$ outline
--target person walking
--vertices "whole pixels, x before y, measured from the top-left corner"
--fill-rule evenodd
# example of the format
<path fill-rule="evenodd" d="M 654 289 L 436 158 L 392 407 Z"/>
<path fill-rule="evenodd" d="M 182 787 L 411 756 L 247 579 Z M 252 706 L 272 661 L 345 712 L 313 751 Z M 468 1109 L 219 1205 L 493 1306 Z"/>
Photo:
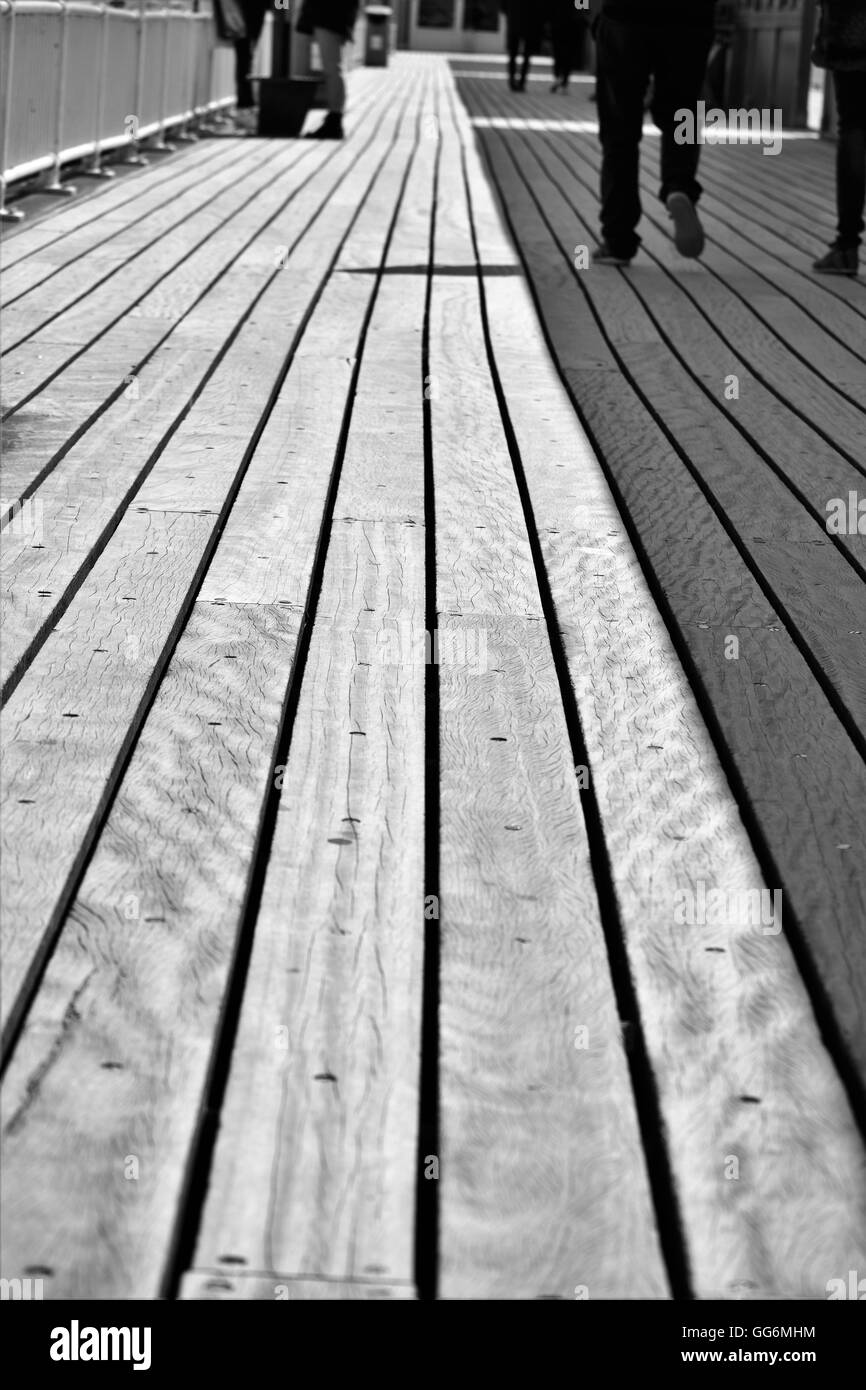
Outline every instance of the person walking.
<path fill-rule="evenodd" d="M 312 36 L 318 47 L 322 64 L 327 112 L 323 123 L 306 138 L 344 139 L 343 119 L 346 95 L 343 67 L 343 50 L 346 43 L 352 41 L 358 10 L 358 0 L 303 0 L 296 27 L 297 32 Z"/>
<path fill-rule="evenodd" d="M 831 70 L 836 103 L 838 126 L 836 163 L 837 236 L 829 251 L 813 263 L 813 269 L 819 273 L 856 277 L 859 269 L 859 248 L 864 230 L 864 206 L 866 202 L 866 0 L 822 0 L 819 24 L 813 54 L 813 63 Z"/>
<path fill-rule="evenodd" d="M 642 135 L 645 96 L 652 81 L 651 116 L 661 132 L 661 198 L 673 223 L 675 245 L 682 256 L 699 257 L 704 247 L 704 233 L 695 207 L 702 191 L 696 177 L 700 151 L 696 138 L 684 144 L 676 138 L 682 110 L 697 111 L 714 31 L 714 0 L 605 0 L 593 26 L 597 53 L 597 91 L 602 160 L 601 183 L 601 243 L 592 255 L 595 263 L 623 266 L 630 264 L 641 242 L 636 230 L 642 213 L 639 190 L 639 148 Z"/>
<path fill-rule="evenodd" d="M 531 57 L 537 53 L 540 45 L 544 17 L 543 10 L 537 0 L 500 0 L 500 6 L 506 17 L 506 44 L 508 56 L 508 81 L 512 91 L 524 91 L 528 75 Z M 518 77 L 518 58 L 520 62 L 520 72 Z"/>
<path fill-rule="evenodd" d="M 550 0 L 549 13 L 554 75 L 555 80 L 551 88 L 552 92 L 566 92 L 572 71 L 582 67 L 587 21 L 586 15 L 575 9 L 574 0 Z"/>

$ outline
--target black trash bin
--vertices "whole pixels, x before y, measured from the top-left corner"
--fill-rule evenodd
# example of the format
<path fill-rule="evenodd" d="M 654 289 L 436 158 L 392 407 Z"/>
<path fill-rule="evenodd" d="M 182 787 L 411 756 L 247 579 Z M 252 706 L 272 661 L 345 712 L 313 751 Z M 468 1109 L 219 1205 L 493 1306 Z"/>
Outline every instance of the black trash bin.
<path fill-rule="evenodd" d="M 366 25 L 365 66 L 387 66 L 390 34 L 390 22 L 392 10 L 389 6 L 373 5 L 365 7 Z"/>

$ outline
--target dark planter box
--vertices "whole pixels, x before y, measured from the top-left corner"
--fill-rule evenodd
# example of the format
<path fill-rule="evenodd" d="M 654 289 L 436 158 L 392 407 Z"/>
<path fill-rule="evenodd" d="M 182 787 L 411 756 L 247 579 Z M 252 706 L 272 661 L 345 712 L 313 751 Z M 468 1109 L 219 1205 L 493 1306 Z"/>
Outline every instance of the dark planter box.
<path fill-rule="evenodd" d="M 319 85 L 319 78 L 261 78 L 259 85 L 259 117 L 258 134 L 262 136 L 295 137 L 300 135 L 306 115 L 314 103 Z"/>

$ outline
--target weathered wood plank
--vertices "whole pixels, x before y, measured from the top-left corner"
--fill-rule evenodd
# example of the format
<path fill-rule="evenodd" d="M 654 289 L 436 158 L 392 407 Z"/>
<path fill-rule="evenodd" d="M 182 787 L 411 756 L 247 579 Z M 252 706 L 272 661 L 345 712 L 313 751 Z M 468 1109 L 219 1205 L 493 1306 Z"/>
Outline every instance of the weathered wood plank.
<path fill-rule="evenodd" d="M 161 178 L 155 173 L 137 193 L 120 204 L 110 204 L 92 218 L 64 236 L 59 233 L 50 248 L 43 248 L 41 254 L 6 264 L 6 248 L 4 244 L 3 266 L 0 272 L 0 305 L 8 305 L 11 300 L 24 296 L 72 263 L 90 254 L 99 253 L 144 219 L 160 218 L 167 203 L 176 199 L 179 189 L 185 192 L 192 185 L 202 188 L 219 166 L 236 164 L 245 155 L 241 145 L 232 150 L 213 142 L 204 142 L 185 151 L 180 161 L 172 161 Z"/>
<path fill-rule="evenodd" d="M 165 452 L 71 606 L 61 628 L 70 634 L 70 645 L 61 659 L 62 680 L 55 673 L 52 693 L 66 709 L 87 708 L 94 694 L 87 687 L 87 650 L 101 581 L 111 594 L 114 576 L 121 575 L 135 600 L 146 596 L 133 582 L 149 583 L 149 566 L 143 562 L 138 518 L 148 511 L 180 513 L 198 521 L 200 539 L 177 564 L 189 587 L 194 583 L 220 512 L 225 508 L 253 432 L 267 406 L 281 365 L 270 344 L 287 330 L 286 302 L 311 297 L 310 284 L 277 273 L 202 395 Z M 12 882 L 14 964 L 10 967 L 8 954 L 3 1005 L 4 1027 L 20 1001 L 57 922 L 64 892 L 95 827 L 98 810 L 109 791 L 119 752 L 133 736 L 135 715 L 145 691 L 134 681 L 120 680 L 129 697 L 113 701 L 110 720 L 102 721 L 99 702 L 115 692 L 97 693 L 93 724 L 100 730 L 100 747 L 90 748 L 86 776 L 64 763 L 56 776 L 75 775 L 77 791 L 73 811 L 65 822 L 61 849 L 54 843 L 51 873 L 42 876 L 37 894 L 26 890 L 27 869 L 50 852 L 40 836 L 49 832 L 43 819 L 31 830 L 36 813 L 29 814 L 25 848 L 18 836 L 25 826 L 20 813 L 6 822 L 7 844 L 15 847 L 6 864 Z M 9 738 L 17 738 L 18 720 L 23 718 L 34 750 L 41 742 L 31 718 L 32 700 L 53 728 L 50 711 L 44 710 L 56 646 L 56 631 L 34 660 L 24 683 L 13 694 L 9 709 Z M 325 268 L 353 213 L 344 203 L 332 213 L 304 261 Z M 157 662 L 168 632 L 163 623 L 175 621 L 183 603 L 183 590 L 175 592 L 177 608 L 157 621 L 153 660 Z M 197 456 L 209 448 L 214 455 L 193 489 L 187 474 L 192 446 Z M 36 752 L 11 778 L 13 797 L 19 777 L 36 772 Z M 220 423 L 225 423 L 218 446 L 206 443 Z M 45 750 L 53 768 L 52 730 Z M 98 617 L 107 623 L 110 600 Z M 63 690 L 69 680 L 76 704 Z M 126 600 L 121 592 L 112 602 L 122 606 Z M 395 110 L 385 119 L 393 124 L 399 117 Z M 299 303 L 295 311 L 298 323 L 303 313 Z"/>
<path fill-rule="evenodd" d="M 76 261 L 4 309 L 4 355 L 11 363 L 13 349 L 25 339 L 78 344 L 94 337 L 146 291 L 236 209 L 243 206 L 248 194 L 243 179 L 269 169 L 271 179 L 281 151 L 251 143 L 239 160 L 222 162 L 201 187 L 197 182 L 104 248 L 96 248 L 82 261 Z"/>
<path fill-rule="evenodd" d="M 866 978 L 864 942 L 856 926 L 866 911 L 866 875 L 855 851 L 866 787 L 862 765 L 805 663 L 684 467 L 677 465 L 664 435 L 631 391 L 623 390 L 616 359 L 586 309 L 579 283 L 565 263 L 550 256 L 550 238 L 499 136 L 485 133 L 482 139 L 504 193 L 508 216 L 529 259 L 532 280 L 555 351 L 615 485 L 618 503 L 640 536 L 643 557 L 667 606 L 666 618 L 681 651 L 689 652 L 689 673 L 714 711 L 727 759 L 725 772 L 738 778 L 744 805 L 755 818 L 784 886 L 792 927 L 808 952 L 839 1029 L 862 1076 L 866 1070 L 866 1036 L 862 992 Z M 739 635 L 739 660 L 724 660 L 724 644 L 728 635 Z"/>
<path fill-rule="evenodd" d="M 168 515 L 134 512 L 126 516 L 123 546 L 106 551 L 6 706 L 1 719 L 6 811 L 3 823 L 2 905 L 3 939 L 2 1019 L 4 1032 L 15 1025 L 27 993 L 50 948 L 66 892 L 85 859 L 118 770 L 133 742 L 140 713 L 146 706 L 159 675 L 161 656 L 176 636 L 184 599 L 196 580 L 214 517 L 192 513 Z"/>
<path fill-rule="evenodd" d="M 523 285 L 491 278 L 484 283 L 494 354 L 514 426 L 589 753 L 592 785 L 600 808 L 631 966 L 674 1170 L 695 1294 L 701 1298 L 823 1298 L 834 1270 L 862 1266 L 866 1244 L 865 1154 L 840 1081 L 825 1050 L 784 932 L 784 901 L 779 902 L 779 935 L 735 911 L 718 925 L 676 925 L 676 906 L 714 888 L 727 896 L 764 890 L 764 879 L 695 701 L 602 473 L 547 354 L 533 306 Z M 761 1107 L 739 1100 L 754 1095 Z"/>
<path fill-rule="evenodd" d="M 634 291 L 626 276 L 597 276 L 585 281 L 589 300 L 596 309 L 623 370 L 631 375 L 654 415 L 688 456 L 692 469 L 734 529 L 754 571 L 774 595 L 791 626 L 803 639 L 855 728 L 866 734 L 866 667 L 851 633 L 866 633 L 866 591 L 860 573 L 841 555 L 826 531 L 826 502 L 855 488 L 863 476 L 833 455 L 816 434 L 771 398 L 750 402 L 758 387 L 745 363 L 723 344 L 715 356 L 712 350 L 713 332 L 672 280 Z M 594 210 L 585 192 L 574 191 L 568 203 L 545 175 L 547 161 L 530 135 L 525 172 L 530 186 L 541 199 L 565 260 L 571 252 L 576 231 L 575 210 L 587 221 Z M 734 428 L 732 420 L 756 429 L 759 439 L 812 504 L 811 514 Z M 765 375 L 773 344 L 765 330 L 753 320 L 738 324 L 737 341 Z M 861 566 L 866 557 L 861 537 L 840 537 L 840 544 Z M 713 323 L 723 319 L 730 295 L 713 293 Z M 730 374 L 739 371 L 739 400 L 725 400 Z M 683 278 L 698 287 L 708 280 L 698 267 Z M 772 440 L 770 432 L 774 405 L 778 409 Z M 822 449 L 822 463 L 816 469 L 815 450 Z"/>
<path fill-rule="evenodd" d="M 278 724 L 300 616 L 278 605 L 196 605 L 169 667 L 18 1043 L 5 1083 L 4 1186 L 4 1272 L 40 1262 L 50 1268 L 46 1297 L 158 1297 L 172 1243 L 240 921 L 255 838 L 269 781 Z"/>
<path fill-rule="evenodd" d="M 103 219 L 109 222 L 121 220 L 132 212 L 131 203 L 151 197 L 151 189 L 177 178 L 186 177 L 186 170 L 203 161 L 220 157 L 220 144 L 214 141 L 203 141 L 154 168 L 124 168 L 121 180 L 110 185 L 94 185 L 85 196 L 77 198 L 70 204 L 53 209 L 49 215 L 34 223 L 29 221 L 3 228 L 2 236 L 4 272 L 25 259 L 36 257 L 50 245 L 58 243 L 81 228 Z"/>
<path fill-rule="evenodd" d="M 358 332 L 373 282 L 345 277 L 327 287 L 250 465 L 195 608 L 145 723 L 138 746 L 42 984 L 10 1069 L 10 1104 L 29 1096 L 5 1159 L 14 1238 L 7 1248 L 7 1267 L 26 1265 L 55 1221 L 48 1207 L 73 1205 L 77 1219 L 66 1223 L 70 1249 L 52 1253 L 52 1297 L 86 1285 L 92 1296 L 158 1296 L 179 1214 L 262 811 L 272 786 L 269 774 L 343 414 L 330 365 L 345 346 L 350 301 Z M 266 544 L 280 562 L 250 575 L 236 564 L 254 514 L 258 522 L 258 550 Z M 116 1067 L 97 1070 L 96 1056 L 107 1050 L 121 1056 L 130 1076 L 125 1101 L 118 1105 Z M 81 1160 L 54 1175 L 48 1171 L 66 1146 L 50 1137 L 75 1131 Z M 114 1204 L 110 1248 L 89 1236 L 109 1190 Z M 116 917 L 132 898 L 140 919 L 159 925 L 117 936 Z M 137 1184 L 121 1183 L 116 1154 L 133 1152 L 142 1170 Z M 55 1046 L 71 1007 L 82 1015 L 67 1049 Z M 54 1050 L 50 1086 L 34 1088 L 46 1047 Z M 275 504 L 281 473 L 287 474 L 299 505 Z M 171 1066 L 171 1083 L 155 1095 L 149 1078 Z M 31 1191 L 34 1163 L 46 1167 L 38 1202 Z M 149 982 L 164 975 L 167 987 L 153 1001 Z M 400 160 L 386 177 L 396 198 Z M 85 1098 L 72 1079 L 84 1074 L 91 1077 Z M 195 858 L 199 835 L 208 841 L 209 855 Z M 273 335 L 277 324 L 263 316 L 260 331 Z M 88 1012 L 75 999 L 86 980 Z M 183 1038 L 176 1038 L 178 1014 L 184 1018 Z M 411 1239 L 411 1216 L 404 1221 L 405 1237 Z M 351 382 L 342 372 L 344 400 Z M 245 584 L 238 604 L 237 575 Z M 307 414 L 294 413 L 303 397 Z M 65 1115 L 74 1096 L 76 1115 Z"/>
<path fill-rule="evenodd" d="M 572 753 L 517 490 L 487 368 L 475 280 L 441 276 L 434 280 L 430 328 L 431 371 L 440 387 L 431 401 L 437 526 L 437 601 L 441 627 L 465 658 L 440 663 L 441 717 L 441 1293 L 444 1298 L 574 1297 L 580 1285 L 593 1297 L 665 1297 L 667 1291 L 623 1042 L 610 975 Z M 455 417 L 453 400 L 469 408 Z"/>
<path fill-rule="evenodd" d="M 173 251 L 160 243 L 153 256 L 136 265 L 122 301 L 110 284 L 90 298 L 67 311 L 30 340 L 10 350 L 4 360 L 4 407 L 25 416 L 23 420 L 11 419 L 20 429 L 28 419 L 39 418 L 47 402 L 66 408 L 70 433 L 88 418 L 87 403 L 101 404 L 109 393 L 102 382 L 115 385 L 134 372 L 218 277 L 225 264 L 225 245 L 234 247 L 232 260 L 272 211 L 284 201 L 277 166 L 252 171 L 242 186 L 228 184 L 219 201 L 203 212 L 198 245 L 188 227 L 178 229 L 172 241 Z M 104 378 L 94 387 L 91 383 L 94 375 Z M 153 265 L 158 251 L 162 259 L 161 265 Z M 132 301 L 141 296 L 133 311 Z"/>
<path fill-rule="evenodd" d="M 316 1279 L 300 1279 L 293 1276 L 240 1274 L 234 1268 L 229 1272 L 192 1270 L 185 1276 L 180 1295 L 182 1300 L 237 1301 L 360 1301 L 386 1300 L 413 1301 L 416 1297 L 413 1286 L 408 1284 Z"/>
<path fill-rule="evenodd" d="M 94 358 L 107 366 L 119 358 L 133 370 L 178 322 L 186 311 L 219 276 L 219 263 L 214 261 L 223 237 L 252 217 L 257 219 L 260 203 L 250 199 L 252 188 L 246 190 L 247 204 L 236 188 L 227 190 L 223 197 L 237 215 L 223 229 L 213 204 L 201 217 L 210 218 L 210 235 L 199 250 L 184 258 L 182 249 L 175 270 L 168 263 L 150 278 L 164 277 L 148 290 L 146 268 L 135 267 L 143 297 L 135 309 L 102 335 L 89 351 L 71 363 L 73 378 L 62 376 L 48 384 L 48 393 L 69 392 L 77 374 L 93 372 Z M 367 120 L 342 147 L 317 144 L 304 162 L 305 177 L 300 186 L 283 190 L 278 168 L 272 168 L 270 179 L 262 178 L 259 199 L 275 198 L 277 207 L 286 202 L 298 220 L 306 209 L 303 225 L 331 200 L 334 184 L 347 170 L 378 128 L 377 114 L 386 101 L 383 94 Z M 79 349 L 94 337 L 93 304 L 88 303 L 68 311 L 21 347 L 10 351 L 6 366 L 6 382 L 14 381 L 14 391 L 7 391 L 7 409 L 12 409 L 72 356 L 70 345 Z M 104 294 L 103 329 L 111 322 L 112 298 Z M 290 145 L 280 151 L 280 168 L 296 157 Z M 211 304 L 211 332 L 221 326 Z M 166 239 L 156 249 L 165 260 Z"/>
<path fill-rule="evenodd" d="M 367 339 L 300 701 L 292 733 L 235 1048 L 195 1261 L 211 1267 L 229 1247 L 252 1265 L 335 1278 L 372 1277 L 412 1280 L 423 921 L 424 609 L 423 456 L 420 328 L 425 284 L 417 276 L 384 280 Z M 412 372 L 416 390 L 408 392 L 403 376 Z"/>

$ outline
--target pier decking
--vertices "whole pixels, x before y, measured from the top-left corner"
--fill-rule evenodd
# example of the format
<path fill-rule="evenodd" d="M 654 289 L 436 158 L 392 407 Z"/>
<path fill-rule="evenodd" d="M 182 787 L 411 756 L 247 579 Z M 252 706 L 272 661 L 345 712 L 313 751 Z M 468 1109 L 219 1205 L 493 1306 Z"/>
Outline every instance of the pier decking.
<path fill-rule="evenodd" d="M 866 468 L 866 285 L 810 274 L 833 224 L 832 147 L 791 139 L 775 159 L 747 145 L 704 150 L 706 253 L 699 264 L 676 257 L 655 192 L 657 144 L 646 134 L 644 248 L 627 272 L 585 265 L 597 230 L 598 145 L 587 81 L 567 97 L 507 91 L 503 65 L 398 53 L 388 69 L 353 69 L 346 143 L 208 139 L 9 235 L 3 253 L 3 781 L 4 1277 L 40 1276 L 48 1298 L 825 1298 L 827 1282 L 866 1265 L 863 1121 L 866 1114 L 866 518 L 855 528 Z M 845 499 L 846 530 L 827 530 L 832 499 Z"/>

